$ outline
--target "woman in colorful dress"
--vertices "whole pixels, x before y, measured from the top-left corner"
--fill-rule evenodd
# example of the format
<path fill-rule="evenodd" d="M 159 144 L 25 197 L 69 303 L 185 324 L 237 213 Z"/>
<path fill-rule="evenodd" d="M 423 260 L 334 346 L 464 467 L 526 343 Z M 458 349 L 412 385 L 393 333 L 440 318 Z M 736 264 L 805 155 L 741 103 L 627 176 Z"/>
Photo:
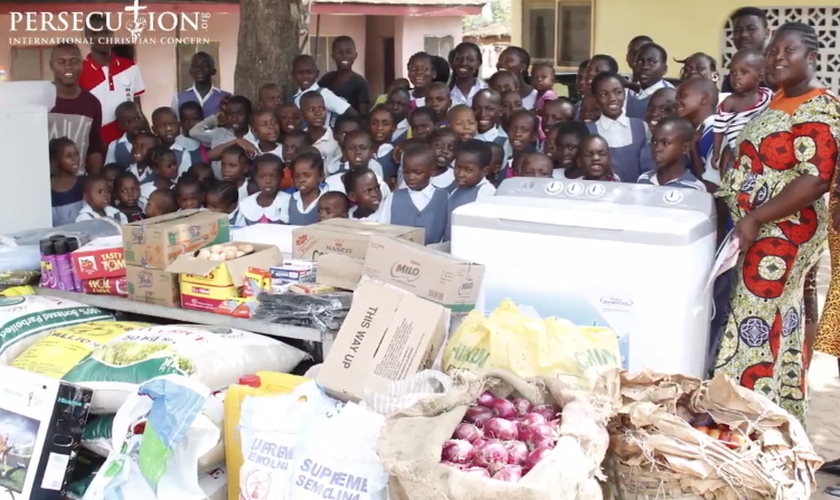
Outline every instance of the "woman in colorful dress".
<path fill-rule="evenodd" d="M 804 332 L 803 291 L 806 274 L 816 263 L 824 246 L 830 221 L 823 195 L 829 191 L 838 158 L 837 137 L 840 133 L 840 112 L 836 101 L 815 78 L 819 42 L 814 28 L 801 23 L 786 23 L 776 31 L 766 53 L 766 72 L 780 88 L 767 109 L 748 123 L 737 140 L 737 154 L 734 166 L 726 172 L 718 195 L 726 200 L 741 246 L 742 258 L 736 268 L 730 300 L 731 313 L 725 325 L 714 364 L 714 372 L 727 374 L 743 386 L 765 395 L 804 422 L 807 409 L 807 366 L 810 355 Z"/>

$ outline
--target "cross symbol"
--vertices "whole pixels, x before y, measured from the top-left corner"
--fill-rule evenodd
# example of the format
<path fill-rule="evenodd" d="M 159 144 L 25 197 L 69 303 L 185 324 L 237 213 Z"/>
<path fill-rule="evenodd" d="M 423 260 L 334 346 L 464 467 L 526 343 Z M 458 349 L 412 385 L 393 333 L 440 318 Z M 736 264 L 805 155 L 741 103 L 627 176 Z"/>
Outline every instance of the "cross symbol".
<path fill-rule="evenodd" d="M 133 0 L 133 4 L 128 6 L 124 7 L 124 11 L 127 12 L 133 13 L 133 19 L 136 24 L 139 17 L 140 12 L 146 9 L 146 6 L 141 6 L 139 0 Z"/>

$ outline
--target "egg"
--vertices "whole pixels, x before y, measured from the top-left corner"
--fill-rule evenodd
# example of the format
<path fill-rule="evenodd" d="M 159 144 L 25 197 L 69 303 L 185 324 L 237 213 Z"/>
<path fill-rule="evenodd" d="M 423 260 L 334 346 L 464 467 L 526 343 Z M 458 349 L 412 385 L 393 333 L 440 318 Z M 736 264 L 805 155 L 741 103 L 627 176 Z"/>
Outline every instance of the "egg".
<path fill-rule="evenodd" d="M 228 251 L 224 252 L 225 260 L 233 260 L 235 257 L 236 259 L 236 251 L 234 250 L 230 250 L 232 251 Z"/>
<path fill-rule="evenodd" d="M 209 260 L 212 261 L 218 261 L 222 260 L 221 255 L 217 253 L 214 253 L 210 255 Z"/>
<path fill-rule="evenodd" d="M 210 249 L 211 253 L 220 253 L 223 247 L 223 245 L 213 245 Z"/>
<path fill-rule="evenodd" d="M 249 253 L 254 251 L 254 247 L 252 245 L 248 244 L 242 244 L 244 245 L 239 245 L 238 249 L 243 252 L 245 253 Z"/>
<path fill-rule="evenodd" d="M 245 252 L 241 251 L 236 251 L 235 256 L 235 258 L 237 258 L 241 257 L 245 255 Z"/>
<path fill-rule="evenodd" d="M 208 249 L 203 249 L 198 253 L 197 258 L 206 260 L 210 258 L 211 253 Z"/>

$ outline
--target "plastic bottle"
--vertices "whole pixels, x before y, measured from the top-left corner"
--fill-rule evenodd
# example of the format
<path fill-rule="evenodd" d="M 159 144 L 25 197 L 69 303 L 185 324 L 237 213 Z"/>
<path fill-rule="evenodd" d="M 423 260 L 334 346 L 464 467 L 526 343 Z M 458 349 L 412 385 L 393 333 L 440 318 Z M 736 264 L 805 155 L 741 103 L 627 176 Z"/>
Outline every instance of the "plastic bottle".
<path fill-rule="evenodd" d="M 240 435 L 239 431 L 241 407 L 243 401 L 246 396 L 265 396 L 285 394 L 291 393 L 299 385 L 309 380 L 308 378 L 289 374 L 273 372 L 259 372 L 255 375 L 247 375 L 240 378 L 239 383 L 229 386 L 225 396 L 224 405 L 224 433 L 227 479 L 228 479 L 228 500 L 239 500 L 240 496 L 239 485 L 240 479 L 239 475 L 244 459 L 242 453 Z"/>
<path fill-rule="evenodd" d="M 68 249 L 68 243 L 66 238 L 62 236 L 54 236 L 49 239 L 53 242 L 55 253 L 55 258 L 57 266 L 57 286 L 59 290 L 71 291 L 75 290 L 72 274 L 73 271 L 70 253 Z"/>
<path fill-rule="evenodd" d="M 73 291 L 80 293 L 84 291 L 81 281 L 76 273 L 75 269 L 72 265 L 72 255 L 71 258 L 71 266 L 70 268 L 72 276 L 73 284 Z M 80 240 L 76 237 L 68 237 L 67 240 L 67 247 L 69 254 L 79 249 L 80 245 Z"/>
<path fill-rule="evenodd" d="M 39 241 L 41 255 L 40 260 L 41 275 L 40 286 L 44 288 L 57 289 L 57 264 L 55 256 L 55 248 L 52 241 L 47 237 Z"/>

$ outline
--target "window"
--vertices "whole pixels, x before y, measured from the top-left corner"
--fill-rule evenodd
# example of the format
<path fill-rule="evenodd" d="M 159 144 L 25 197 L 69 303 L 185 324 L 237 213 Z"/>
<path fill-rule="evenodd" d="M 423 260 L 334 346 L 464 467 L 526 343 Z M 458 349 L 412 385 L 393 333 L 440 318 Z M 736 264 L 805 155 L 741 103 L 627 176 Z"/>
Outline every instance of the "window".
<path fill-rule="evenodd" d="M 591 48 L 592 18 L 592 8 L 591 1 L 560 0 L 556 1 L 534 0 L 523 0 L 523 43 L 534 61 L 548 61 L 556 66 L 575 67 L 590 56 Z"/>
<path fill-rule="evenodd" d="M 424 39 L 424 51 L 431 55 L 436 55 L 448 59 L 449 54 L 454 48 L 454 40 L 453 36 L 435 37 L 426 36 Z"/>
<path fill-rule="evenodd" d="M 311 55 L 315 58 L 317 66 L 321 75 L 336 69 L 336 67 L 330 56 L 332 45 L 336 37 L 330 36 L 313 36 L 309 38 L 307 53 Z"/>
<path fill-rule="evenodd" d="M 49 66 L 49 60 L 52 47 L 28 46 L 26 47 L 12 47 L 11 70 L 10 79 L 14 81 L 25 81 L 52 80 L 52 72 Z"/>
<path fill-rule="evenodd" d="M 178 90 L 189 88 L 194 84 L 189 74 L 190 65 L 192 56 L 198 52 L 205 52 L 213 58 L 216 64 L 217 73 L 213 79 L 213 84 L 218 87 L 219 85 L 219 76 L 221 73 L 219 66 L 219 42 L 210 42 L 206 44 L 178 44 L 176 50 L 176 61 Z"/>

